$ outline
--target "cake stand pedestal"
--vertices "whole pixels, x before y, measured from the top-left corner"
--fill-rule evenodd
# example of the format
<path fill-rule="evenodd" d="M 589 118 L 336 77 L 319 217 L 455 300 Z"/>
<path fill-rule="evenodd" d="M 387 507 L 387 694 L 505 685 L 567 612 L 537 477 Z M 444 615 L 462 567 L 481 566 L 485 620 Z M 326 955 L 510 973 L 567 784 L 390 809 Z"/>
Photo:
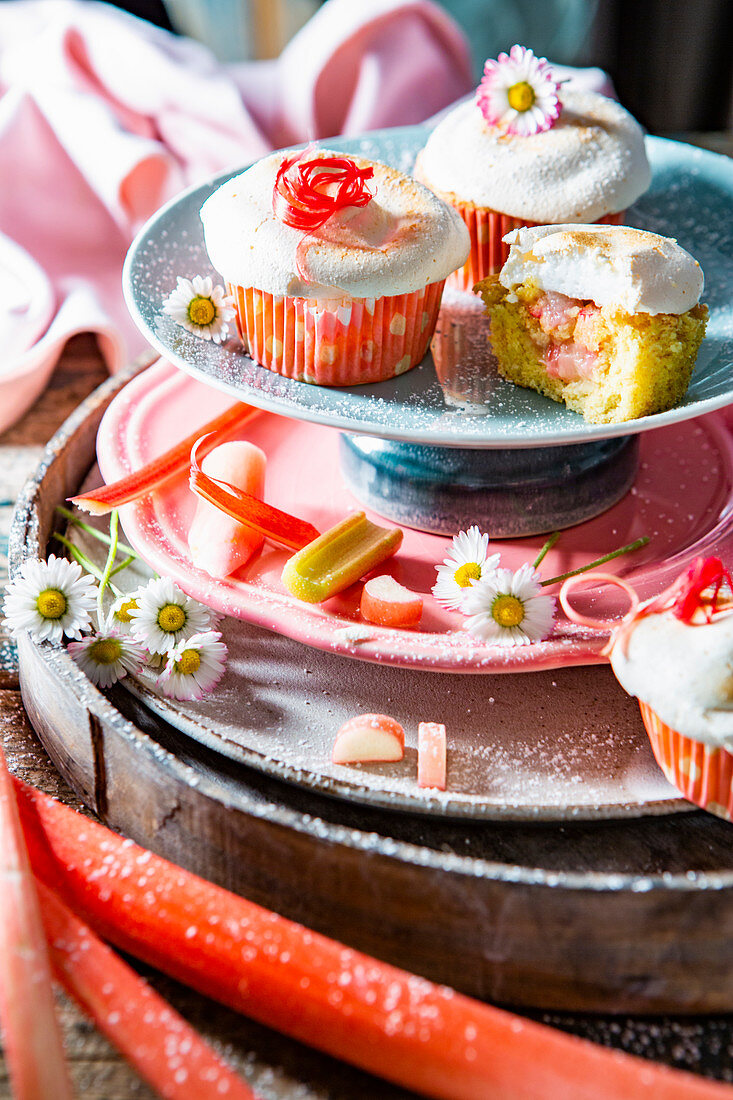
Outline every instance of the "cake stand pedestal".
<path fill-rule="evenodd" d="M 638 468 L 639 436 L 618 437 L 597 442 L 546 447 L 486 450 L 428 446 L 342 433 L 340 445 L 341 469 L 347 486 L 366 507 L 397 523 L 433 533 L 453 535 L 475 524 L 495 538 L 511 538 L 546 533 L 578 524 L 604 512 L 620 500 L 632 485 Z"/>

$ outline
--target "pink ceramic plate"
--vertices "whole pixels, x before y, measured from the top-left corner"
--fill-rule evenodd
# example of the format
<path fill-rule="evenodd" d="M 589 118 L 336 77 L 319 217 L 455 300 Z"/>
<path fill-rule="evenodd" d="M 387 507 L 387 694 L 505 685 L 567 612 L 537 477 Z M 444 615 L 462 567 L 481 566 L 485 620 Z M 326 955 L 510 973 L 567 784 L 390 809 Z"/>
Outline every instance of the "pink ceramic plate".
<path fill-rule="evenodd" d="M 479 643 L 461 629 L 462 616 L 440 609 L 430 594 L 436 566 L 446 554 L 450 539 L 406 529 L 402 547 L 387 569 L 402 583 L 425 595 L 425 609 L 419 630 L 394 630 L 362 623 L 358 609 L 360 585 L 320 606 L 304 604 L 285 592 L 279 577 L 288 553 L 270 546 L 239 574 L 220 582 L 193 567 L 185 540 L 195 501 L 183 480 L 171 488 L 123 508 L 122 517 L 127 538 L 157 572 L 172 576 L 189 594 L 225 614 L 263 626 L 310 646 L 373 662 L 438 671 L 484 673 L 529 671 L 600 662 L 605 637 L 576 627 L 560 615 L 550 640 L 521 648 L 504 649 Z M 634 584 L 643 599 L 663 589 L 697 554 L 727 554 L 733 541 L 733 450 L 724 411 L 642 434 L 640 472 L 628 496 L 602 516 L 566 531 L 541 566 L 546 579 L 581 565 L 641 536 L 650 535 L 650 544 L 630 557 L 611 563 L 610 568 Z M 108 483 L 139 467 L 231 405 L 231 399 L 161 361 L 134 379 L 112 402 L 99 429 L 98 455 L 103 477 Z M 309 521 L 322 531 L 360 505 L 344 487 L 339 471 L 337 430 L 261 412 L 246 426 L 246 435 L 268 454 L 266 500 Z M 535 558 L 544 540 L 539 537 L 492 543 L 502 556 L 502 564 L 514 568 Z M 578 606 L 607 618 L 623 610 L 615 590 L 607 587 L 578 595 Z"/>

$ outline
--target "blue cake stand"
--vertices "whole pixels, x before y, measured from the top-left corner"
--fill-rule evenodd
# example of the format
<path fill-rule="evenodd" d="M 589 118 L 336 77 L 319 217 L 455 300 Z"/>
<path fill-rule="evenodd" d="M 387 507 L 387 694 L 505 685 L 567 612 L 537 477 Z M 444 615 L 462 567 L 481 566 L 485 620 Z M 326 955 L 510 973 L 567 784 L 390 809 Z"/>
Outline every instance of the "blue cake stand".
<path fill-rule="evenodd" d="M 130 247 L 122 283 L 131 315 L 150 343 L 171 362 L 203 382 L 223 390 L 238 399 L 288 417 L 322 424 L 342 431 L 341 458 L 345 479 L 358 499 L 381 514 L 409 526 L 450 535 L 470 523 L 481 524 L 495 536 L 530 535 L 578 523 L 611 507 L 631 486 L 638 462 L 637 434 L 706 413 L 733 403 L 733 162 L 724 157 L 674 142 L 648 137 L 647 148 L 653 175 L 650 190 L 629 210 L 627 222 L 675 238 L 699 260 L 705 273 L 709 326 L 688 391 L 675 410 L 616 425 L 592 425 L 557 403 L 500 379 L 493 368 L 485 319 L 477 299 L 446 299 L 431 352 L 418 367 L 386 383 L 334 390 L 283 378 L 255 364 L 235 341 L 222 347 L 195 338 L 162 313 L 162 304 L 180 276 L 218 275 L 209 264 L 198 212 L 209 194 L 233 173 L 228 173 L 180 195 L 151 218 Z M 327 148 L 377 159 L 409 172 L 428 132 L 422 127 L 408 127 L 348 138 L 328 139 Z"/>

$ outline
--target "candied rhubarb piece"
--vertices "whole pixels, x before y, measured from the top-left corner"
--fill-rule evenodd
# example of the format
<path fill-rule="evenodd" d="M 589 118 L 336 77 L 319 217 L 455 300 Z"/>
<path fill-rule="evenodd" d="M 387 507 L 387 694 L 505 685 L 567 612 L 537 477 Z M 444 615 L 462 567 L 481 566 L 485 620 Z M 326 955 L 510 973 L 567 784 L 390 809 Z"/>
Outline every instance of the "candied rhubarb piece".
<path fill-rule="evenodd" d="M 362 511 L 347 517 L 305 546 L 286 563 L 282 575 L 284 586 L 296 597 L 310 603 L 321 602 L 347 588 L 394 553 L 401 544 L 403 534 L 400 528 L 387 529 L 370 522 Z"/>
<path fill-rule="evenodd" d="M 369 713 L 350 718 L 339 730 L 335 740 L 332 752 L 332 762 L 339 764 L 366 762 L 394 762 L 402 760 L 404 755 L 404 729 L 396 720 L 386 715 Z"/>
<path fill-rule="evenodd" d="M 423 607 L 423 597 L 407 589 L 389 575 L 381 575 L 367 580 L 362 593 L 360 607 L 362 617 L 368 622 L 389 627 L 407 627 L 416 625 L 421 618 Z"/>
<path fill-rule="evenodd" d="M 418 785 L 423 788 L 446 789 L 446 730 L 443 724 L 427 722 L 420 722 L 418 728 Z"/>
<path fill-rule="evenodd" d="M 193 564 L 213 577 L 225 578 L 249 561 L 262 547 L 264 540 L 263 533 L 245 525 L 233 517 L 223 514 L 219 508 L 199 497 L 195 514 L 188 532 L 188 542 Z M 237 440 L 221 444 L 209 453 L 201 463 L 202 472 L 215 480 L 226 483 L 261 500 L 264 494 L 266 457 L 262 449 L 247 441 Z"/>

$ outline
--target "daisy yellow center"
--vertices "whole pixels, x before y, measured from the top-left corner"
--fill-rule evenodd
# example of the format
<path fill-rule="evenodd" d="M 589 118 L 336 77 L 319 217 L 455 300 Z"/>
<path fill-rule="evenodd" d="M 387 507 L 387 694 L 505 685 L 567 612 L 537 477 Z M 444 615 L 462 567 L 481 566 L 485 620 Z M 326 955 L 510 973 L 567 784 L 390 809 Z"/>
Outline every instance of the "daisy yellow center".
<path fill-rule="evenodd" d="M 462 565 L 455 571 L 454 576 L 455 583 L 462 588 L 470 587 L 472 581 L 477 580 L 481 578 L 481 566 L 476 562 L 467 562 Z"/>
<path fill-rule="evenodd" d="M 184 675 L 191 675 L 200 669 L 201 661 L 200 654 L 193 649 L 183 651 L 179 659 L 175 664 L 176 671 Z"/>
<path fill-rule="evenodd" d="M 41 592 L 38 597 L 36 602 L 36 606 L 39 613 L 44 619 L 51 620 L 60 620 L 67 611 L 68 602 L 66 597 L 63 592 L 57 589 L 50 588 Z"/>
<path fill-rule="evenodd" d="M 524 112 L 530 109 L 533 105 L 536 98 L 534 90 L 531 84 L 526 81 L 521 81 L 511 86 L 508 90 L 507 94 L 510 107 L 519 112 Z"/>
<path fill-rule="evenodd" d="M 124 623 L 128 623 L 132 621 L 131 610 L 136 610 L 138 605 L 136 599 L 131 599 L 122 603 L 115 614 L 117 620 Z"/>
<path fill-rule="evenodd" d="M 210 325 L 216 317 L 216 307 L 209 297 L 196 296 L 191 301 L 188 307 L 188 315 L 191 322 L 197 325 L 204 327 Z"/>
<path fill-rule="evenodd" d="M 518 626 L 523 620 L 525 616 L 524 604 L 514 595 L 503 594 L 496 597 L 491 607 L 491 615 L 500 626 L 506 628 Z"/>
<path fill-rule="evenodd" d="M 115 663 L 121 656 L 121 646 L 120 642 L 114 639 L 108 638 L 95 641 L 89 648 L 89 655 L 96 664 L 103 665 L 110 665 Z"/>
<path fill-rule="evenodd" d="M 177 604 L 170 603 L 161 607 L 158 613 L 157 620 L 158 625 L 163 632 L 170 633 L 175 633 L 182 629 L 186 621 L 186 616 L 183 608 Z"/>

